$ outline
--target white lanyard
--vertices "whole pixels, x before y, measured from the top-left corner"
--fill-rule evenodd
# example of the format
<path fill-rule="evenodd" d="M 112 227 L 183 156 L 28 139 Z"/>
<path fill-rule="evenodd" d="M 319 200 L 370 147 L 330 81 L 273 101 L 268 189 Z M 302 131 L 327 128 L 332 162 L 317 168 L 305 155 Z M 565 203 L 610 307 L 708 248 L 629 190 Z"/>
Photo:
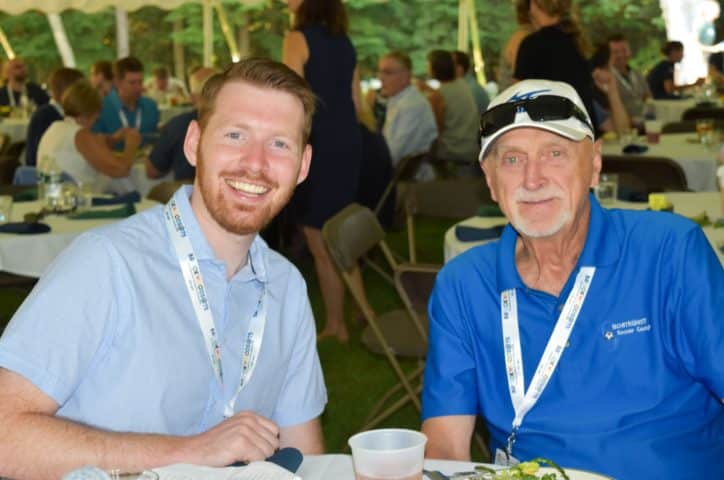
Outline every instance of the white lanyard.
<path fill-rule="evenodd" d="M 221 349 L 217 338 L 216 329 L 201 272 L 176 201 L 172 198 L 164 209 L 165 218 L 168 231 L 176 251 L 180 267 L 184 277 L 188 293 L 193 305 L 196 316 L 202 333 L 213 370 L 223 389 L 223 373 L 221 359 Z M 248 330 L 244 337 L 241 372 L 238 386 L 235 393 L 224 408 L 224 416 L 228 418 L 234 415 L 234 406 L 241 391 L 248 383 L 253 373 L 262 343 L 267 313 L 266 297 L 267 289 L 266 284 L 262 282 L 262 290 L 250 322 Z"/>
<path fill-rule="evenodd" d="M 614 74 L 624 87 L 631 92 L 635 94 L 634 88 L 634 84 L 637 84 L 637 80 L 635 76 L 632 75 L 630 79 L 627 75 L 621 74 L 616 67 L 612 68 Z"/>
<path fill-rule="evenodd" d="M 516 433 L 526 415 L 535 405 L 546 387 L 558 364 L 579 314 L 595 273 L 595 267 L 581 267 L 575 281 L 546 346 L 527 391 L 524 386 L 524 374 L 519 329 L 517 302 L 515 289 L 504 290 L 501 294 L 501 316 L 505 362 L 510 395 L 515 414 L 512 424 L 512 432 L 508 439 L 506 451 L 508 457 L 512 456 L 512 449 Z"/>
<path fill-rule="evenodd" d="M 137 107 L 134 124 L 132 126 L 140 130 L 141 126 L 142 116 L 141 109 L 138 104 Z M 129 123 L 125 113 L 122 106 L 119 111 L 119 116 L 121 123 L 124 127 L 129 127 Z"/>
<path fill-rule="evenodd" d="M 7 94 L 9 99 L 9 103 L 11 107 L 16 107 L 17 103 L 14 96 L 14 92 L 8 83 L 6 86 Z M 21 99 L 24 92 L 25 91 L 21 91 Z"/>

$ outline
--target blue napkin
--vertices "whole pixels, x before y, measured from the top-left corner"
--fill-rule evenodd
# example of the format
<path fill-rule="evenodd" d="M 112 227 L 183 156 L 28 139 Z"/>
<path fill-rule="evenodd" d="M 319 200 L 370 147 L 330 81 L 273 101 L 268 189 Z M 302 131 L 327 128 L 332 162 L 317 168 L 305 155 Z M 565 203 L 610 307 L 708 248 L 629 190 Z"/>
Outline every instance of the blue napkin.
<path fill-rule="evenodd" d="M 303 455 L 298 449 L 291 447 L 287 447 L 279 450 L 265 460 L 272 463 L 273 463 L 293 473 L 297 471 L 303 460 Z M 228 466 L 235 467 L 245 466 L 246 462 L 236 462 Z"/>
<path fill-rule="evenodd" d="M 624 146 L 622 150 L 624 154 L 642 154 L 648 151 L 649 147 L 645 145 L 634 144 L 630 144 L 625 146 Z"/>
<path fill-rule="evenodd" d="M 93 197 L 92 202 L 92 206 L 114 205 L 118 204 L 137 203 L 141 201 L 141 196 L 138 191 L 133 191 L 125 194 L 119 195 L 112 197 Z"/>
<path fill-rule="evenodd" d="M 50 232 L 51 228 L 47 224 L 36 222 L 32 223 L 24 222 L 13 222 L 0 225 L 0 233 L 27 234 L 41 234 Z"/>
<path fill-rule="evenodd" d="M 469 242 L 487 240 L 498 238 L 501 234 L 505 225 L 499 225 L 488 228 L 481 228 L 462 225 L 455 226 L 455 235 L 458 240 L 464 242 Z"/>

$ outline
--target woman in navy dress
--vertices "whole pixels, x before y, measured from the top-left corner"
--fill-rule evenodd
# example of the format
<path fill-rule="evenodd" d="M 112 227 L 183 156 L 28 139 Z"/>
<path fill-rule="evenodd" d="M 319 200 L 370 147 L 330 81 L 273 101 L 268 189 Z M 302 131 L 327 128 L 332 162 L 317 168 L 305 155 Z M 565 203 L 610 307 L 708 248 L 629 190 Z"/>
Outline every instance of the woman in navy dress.
<path fill-rule="evenodd" d="M 347 35 L 348 20 L 342 0 L 287 0 L 288 6 L 295 15 L 293 29 L 284 38 L 283 61 L 308 81 L 318 100 L 311 133 L 312 160 L 308 177 L 296 190 L 293 202 L 297 222 L 301 225 L 308 246 L 313 256 L 325 308 L 326 324 L 319 337 L 332 336 L 347 342 L 348 334 L 344 319 L 344 285 L 322 240 L 321 229 L 325 221 L 354 201 L 357 190 L 362 159 L 362 141 L 356 113 L 360 92 L 355 50 Z"/>

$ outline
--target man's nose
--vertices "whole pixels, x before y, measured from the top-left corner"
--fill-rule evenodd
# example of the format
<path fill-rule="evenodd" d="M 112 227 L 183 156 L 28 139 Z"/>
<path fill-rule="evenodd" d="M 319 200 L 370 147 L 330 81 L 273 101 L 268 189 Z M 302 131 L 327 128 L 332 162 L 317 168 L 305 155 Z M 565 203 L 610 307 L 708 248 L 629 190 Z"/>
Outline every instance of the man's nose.
<path fill-rule="evenodd" d="M 527 189 L 534 190 L 541 187 L 545 182 L 545 177 L 542 165 L 542 162 L 535 159 L 530 159 L 526 164 L 524 168 L 524 184 Z"/>

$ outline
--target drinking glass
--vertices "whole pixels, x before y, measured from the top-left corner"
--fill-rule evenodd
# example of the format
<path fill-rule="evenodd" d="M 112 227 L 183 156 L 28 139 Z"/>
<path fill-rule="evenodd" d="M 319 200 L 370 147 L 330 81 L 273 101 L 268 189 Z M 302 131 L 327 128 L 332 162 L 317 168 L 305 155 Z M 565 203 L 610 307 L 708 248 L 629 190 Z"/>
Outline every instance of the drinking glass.
<path fill-rule="evenodd" d="M 424 449 L 428 438 L 423 434 L 414 430 L 400 429 L 380 429 L 359 433 L 351 437 L 348 442 L 351 448 L 356 480 L 421 480 L 424 460 Z"/>
<path fill-rule="evenodd" d="M 649 120 L 644 122 L 647 139 L 648 144 L 658 144 L 660 140 L 660 136 L 662 128 L 662 122 L 657 120 Z"/>
<path fill-rule="evenodd" d="M 701 143 L 706 145 L 712 143 L 713 139 L 714 125 L 714 121 L 711 119 L 698 119 L 696 122 L 696 129 L 698 138 Z"/>
<path fill-rule="evenodd" d="M 603 173 L 600 176 L 598 185 L 594 188 L 595 195 L 601 205 L 611 205 L 617 200 L 618 178 L 617 174 Z"/>

